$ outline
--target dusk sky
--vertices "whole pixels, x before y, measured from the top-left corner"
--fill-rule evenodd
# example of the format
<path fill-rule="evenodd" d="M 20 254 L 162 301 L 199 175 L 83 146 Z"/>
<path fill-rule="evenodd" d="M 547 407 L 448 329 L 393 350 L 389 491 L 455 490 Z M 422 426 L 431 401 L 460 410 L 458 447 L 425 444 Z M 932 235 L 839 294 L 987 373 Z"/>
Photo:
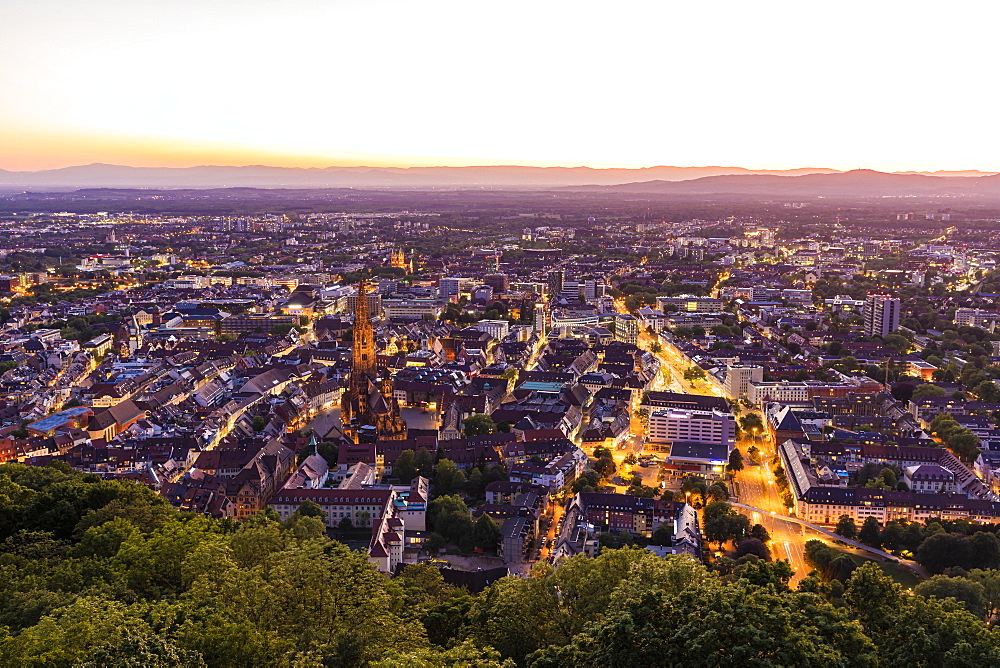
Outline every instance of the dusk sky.
<path fill-rule="evenodd" d="M 1000 10 L 995 2 L 930 2 L 648 2 L 305 0 L 5 0 L 0 15 L 0 169 L 37 169 L 98 162 L 136 165 L 259 164 L 303 166 L 513 164 L 616 166 L 683 165 L 736 165 L 761 168 L 821 167 L 896 170 L 976 169 L 1000 171 L 1000 137 L 996 121 L 1000 97 L 995 81 L 995 32 Z"/>

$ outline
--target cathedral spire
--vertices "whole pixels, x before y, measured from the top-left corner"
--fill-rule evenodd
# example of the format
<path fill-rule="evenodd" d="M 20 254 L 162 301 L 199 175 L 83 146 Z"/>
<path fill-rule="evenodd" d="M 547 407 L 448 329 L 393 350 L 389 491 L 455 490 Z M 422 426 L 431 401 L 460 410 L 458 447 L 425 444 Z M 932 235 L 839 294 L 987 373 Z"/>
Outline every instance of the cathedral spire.
<path fill-rule="evenodd" d="M 374 331 L 368 307 L 368 281 L 363 277 L 359 280 L 355 312 L 352 352 L 352 370 L 348 385 L 341 397 L 341 417 L 344 435 L 356 440 L 366 433 L 370 438 L 374 427 L 374 437 L 385 439 L 405 439 L 407 432 L 405 421 L 401 418 L 398 401 L 393 396 L 391 375 L 386 368 L 380 374 L 376 364 L 376 354 L 374 340 Z"/>
<path fill-rule="evenodd" d="M 366 278 L 362 277 L 359 281 L 355 311 L 353 338 L 353 374 L 360 373 L 370 380 L 374 380 L 376 373 L 376 361 L 374 345 L 374 332 L 368 306 L 368 283 Z"/>

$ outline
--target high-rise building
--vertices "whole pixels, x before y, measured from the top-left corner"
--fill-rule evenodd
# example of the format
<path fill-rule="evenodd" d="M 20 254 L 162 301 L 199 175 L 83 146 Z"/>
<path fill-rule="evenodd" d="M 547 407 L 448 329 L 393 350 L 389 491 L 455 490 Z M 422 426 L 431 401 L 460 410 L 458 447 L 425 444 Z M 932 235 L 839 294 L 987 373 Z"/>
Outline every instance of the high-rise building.
<path fill-rule="evenodd" d="M 489 334 L 498 341 L 503 339 L 509 331 L 510 323 L 506 320 L 481 320 L 473 326 L 477 330 L 485 332 Z"/>
<path fill-rule="evenodd" d="M 899 326 L 901 304 L 899 299 L 883 294 L 869 294 L 865 302 L 864 323 L 864 336 L 875 336 L 884 337 L 897 330 Z"/>
<path fill-rule="evenodd" d="M 727 457 L 735 444 L 736 428 L 736 421 L 732 413 L 715 410 L 690 410 L 674 408 L 666 408 L 652 411 L 649 417 L 648 436 L 651 443 L 672 443 L 681 442 L 725 445 Z"/>
<path fill-rule="evenodd" d="M 734 365 L 727 367 L 724 389 L 729 396 L 736 400 L 747 399 L 751 383 L 758 383 L 763 382 L 763 368 L 759 366 L 747 365 Z"/>
<path fill-rule="evenodd" d="M 547 280 L 549 296 L 552 297 L 558 296 L 563 290 L 565 277 L 565 272 L 561 270 L 554 270 L 548 272 Z"/>
<path fill-rule="evenodd" d="M 439 281 L 439 297 L 442 299 L 450 299 L 470 290 L 476 283 L 476 279 L 465 277 L 442 277 Z"/>
<path fill-rule="evenodd" d="M 368 299 L 358 298 L 356 302 L 352 349 L 352 368 L 348 386 L 342 395 L 341 408 L 341 418 L 344 435 L 358 443 L 364 438 L 396 440 L 406 439 L 407 425 L 400 415 L 400 407 L 393 393 L 392 380 L 387 369 L 377 367 L 373 328 L 368 308 Z M 358 295 L 368 295 L 367 279 L 361 278 L 358 287 Z"/>
<path fill-rule="evenodd" d="M 599 281 L 592 279 L 584 280 L 584 299 L 588 301 L 594 301 L 605 295 L 606 285 Z"/>
<path fill-rule="evenodd" d="M 544 302 L 539 302 L 534 304 L 534 319 L 533 324 L 535 330 L 544 334 L 548 332 L 551 326 L 551 314 L 547 304 Z"/>
<path fill-rule="evenodd" d="M 581 285 L 579 281 L 563 281 L 563 285 L 561 290 L 557 296 L 561 299 L 565 299 L 568 301 L 574 302 L 579 300 L 581 295 Z"/>
<path fill-rule="evenodd" d="M 507 275 L 503 273 L 498 273 L 494 274 L 488 274 L 484 276 L 483 283 L 493 288 L 495 294 L 502 294 L 508 292 L 509 288 L 509 281 Z"/>
<path fill-rule="evenodd" d="M 616 340 L 634 345 L 638 343 L 639 327 L 639 321 L 636 317 L 629 314 L 616 314 L 614 322 L 614 333 Z"/>

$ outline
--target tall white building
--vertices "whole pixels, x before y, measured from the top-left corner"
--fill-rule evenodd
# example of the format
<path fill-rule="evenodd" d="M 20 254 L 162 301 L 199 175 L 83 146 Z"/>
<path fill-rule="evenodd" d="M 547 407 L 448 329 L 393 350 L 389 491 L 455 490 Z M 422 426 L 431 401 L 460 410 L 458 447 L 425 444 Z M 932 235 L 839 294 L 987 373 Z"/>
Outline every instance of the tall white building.
<path fill-rule="evenodd" d="M 864 336 L 875 336 L 884 337 L 897 330 L 899 326 L 901 304 L 899 299 L 884 294 L 869 294 L 866 299 L 864 317 Z"/>
<path fill-rule="evenodd" d="M 627 343 L 638 344 L 639 328 L 639 321 L 636 317 L 629 314 L 617 314 L 615 319 L 614 332 L 616 340 Z"/>
<path fill-rule="evenodd" d="M 735 365 L 727 367 L 724 389 L 729 396 L 736 400 L 740 400 L 747 399 L 750 391 L 751 383 L 761 383 L 763 380 L 763 367 L 751 365 Z"/>
<path fill-rule="evenodd" d="M 458 295 L 463 292 L 469 291 L 476 283 L 476 279 L 465 277 L 444 277 L 439 280 L 439 298 L 446 300 Z"/>
<path fill-rule="evenodd" d="M 508 334 L 510 323 L 506 320 L 481 320 L 472 326 L 478 330 L 488 333 L 495 339 L 499 341 L 503 339 Z"/>
<path fill-rule="evenodd" d="M 716 410 L 707 411 L 672 408 L 666 408 L 653 411 L 650 415 L 648 425 L 648 436 L 651 443 L 670 443 L 683 442 L 713 444 L 724 444 L 727 448 L 727 454 L 735 445 L 736 422 L 733 414 Z"/>

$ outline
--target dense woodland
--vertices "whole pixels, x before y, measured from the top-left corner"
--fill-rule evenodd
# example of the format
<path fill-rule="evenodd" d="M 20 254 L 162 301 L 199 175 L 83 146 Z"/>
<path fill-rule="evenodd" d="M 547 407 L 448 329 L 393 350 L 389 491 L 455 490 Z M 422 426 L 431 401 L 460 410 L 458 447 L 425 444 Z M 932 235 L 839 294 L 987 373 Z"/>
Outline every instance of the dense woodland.
<path fill-rule="evenodd" d="M 496 666 L 817 665 L 956 666 L 1000 664 L 1000 635 L 989 623 L 1000 599 L 997 585 L 964 587 L 940 580 L 911 597 L 873 565 L 857 568 L 836 592 L 818 577 L 807 578 L 797 592 L 789 589 L 787 562 L 769 563 L 748 555 L 733 570 L 715 574 L 688 557 L 662 559 L 640 549 L 605 550 L 597 559 L 572 558 L 555 567 L 540 565 L 529 579 L 504 578 L 477 596 L 446 584 L 435 566 L 409 566 L 391 580 L 375 571 L 361 554 L 327 538 L 321 520 L 307 512 L 282 523 L 270 512 L 240 523 L 178 513 L 143 486 L 78 473 L 58 464 L 38 469 L 10 463 L 0 467 L 0 666 Z M 938 596 L 966 596 L 960 601 Z"/>

